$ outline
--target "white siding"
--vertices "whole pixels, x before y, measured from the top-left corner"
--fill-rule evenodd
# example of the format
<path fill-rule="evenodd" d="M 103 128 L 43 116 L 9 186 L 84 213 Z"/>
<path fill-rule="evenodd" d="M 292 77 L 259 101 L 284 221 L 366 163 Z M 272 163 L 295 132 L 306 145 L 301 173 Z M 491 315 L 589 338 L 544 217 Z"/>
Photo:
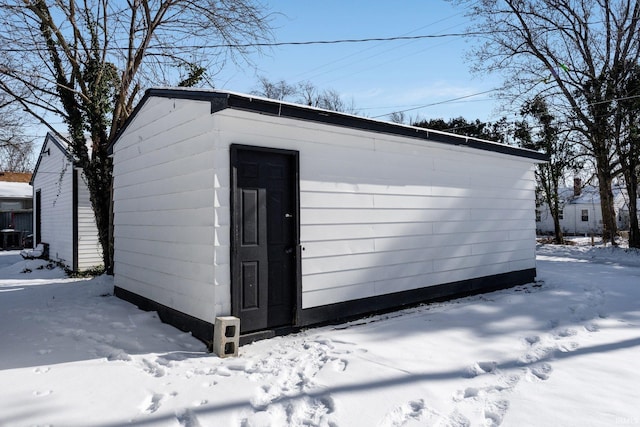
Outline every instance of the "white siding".
<path fill-rule="evenodd" d="M 215 293 L 217 287 L 216 264 L 222 258 L 224 270 L 228 269 L 228 237 L 223 243 L 217 239 L 214 231 L 217 223 L 214 174 L 215 154 L 211 133 L 211 117 L 208 103 L 151 99 L 133 121 L 114 149 L 114 188 L 115 284 L 120 287 L 206 321 L 213 322 L 217 311 L 230 310 L 230 306 L 216 307 Z M 230 300 L 230 290 L 220 291 L 226 302 Z M 229 288 L 229 274 L 225 272 L 223 286 Z M 217 251 L 217 245 L 226 246 L 226 251 Z M 228 158 L 223 164 L 228 174 Z"/>
<path fill-rule="evenodd" d="M 210 103 L 190 100 L 149 98 L 114 147 L 115 285 L 206 321 L 230 312 L 230 276 L 229 147 L 233 143 L 296 150 L 300 153 L 300 183 L 303 308 L 513 271 L 535 268 L 534 172 L 532 160 L 477 150 L 229 109 L 210 115 Z"/>
<path fill-rule="evenodd" d="M 78 247 L 78 269 L 80 271 L 103 265 L 102 252 L 102 248 L 99 241 L 94 212 L 91 204 L 89 192 L 83 173 L 77 173 L 78 182 L 77 189 L 78 193 L 77 195 L 78 203 L 77 207 Z"/>
<path fill-rule="evenodd" d="M 564 235 L 587 235 L 596 234 L 598 235 L 602 233 L 602 216 L 599 201 L 594 204 L 566 204 L 563 208 L 563 217 L 560 221 L 560 227 Z M 554 225 L 553 218 L 546 204 L 539 207 L 540 217 L 541 221 L 536 221 L 537 231 L 541 234 L 550 234 L 554 232 Z M 587 221 L 583 221 L 582 214 L 582 210 L 587 210 Z"/>
<path fill-rule="evenodd" d="M 478 277 L 535 268 L 534 169 L 532 161 L 494 153 L 325 125 L 226 110 L 218 113 L 221 129 L 219 142 L 225 150 L 233 143 L 298 150 L 300 154 L 300 184 L 303 309 L 358 298 L 381 295 Z M 225 175 L 225 196 L 228 200 L 228 180 Z"/>
<path fill-rule="evenodd" d="M 40 190 L 41 194 L 41 241 L 49 244 L 49 257 L 53 260 L 62 262 L 71 269 L 73 265 L 73 244 L 72 213 L 73 199 L 72 195 L 73 179 L 73 165 L 62 151 L 48 138 L 44 150 L 48 150 L 49 154 L 43 154 L 33 180 L 34 192 Z"/>

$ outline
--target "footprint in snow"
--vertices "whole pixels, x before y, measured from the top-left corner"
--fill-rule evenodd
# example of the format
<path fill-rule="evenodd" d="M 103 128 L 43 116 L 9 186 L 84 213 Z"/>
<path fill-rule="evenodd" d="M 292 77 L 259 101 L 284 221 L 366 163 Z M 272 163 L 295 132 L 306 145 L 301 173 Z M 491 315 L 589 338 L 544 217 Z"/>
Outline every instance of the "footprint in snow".
<path fill-rule="evenodd" d="M 177 420 L 180 426 L 185 427 L 200 427 L 200 424 L 196 415 L 192 410 L 188 409 L 178 411 L 175 415 Z"/>
<path fill-rule="evenodd" d="M 594 323 L 591 323 L 584 326 L 585 330 L 589 332 L 599 332 L 600 330 L 599 326 L 598 325 Z"/>
<path fill-rule="evenodd" d="M 509 385 L 504 386 L 498 385 L 493 385 L 485 387 L 467 387 L 466 389 L 457 391 L 454 395 L 453 398 L 454 401 L 461 401 L 465 399 L 483 398 L 490 394 L 494 393 L 498 393 L 511 388 L 515 385 L 516 380 L 513 385 Z M 511 381 L 507 379 L 507 383 Z"/>
<path fill-rule="evenodd" d="M 533 336 L 528 336 L 523 339 L 530 345 L 534 345 L 540 342 L 540 337 L 536 335 L 531 335 Z"/>
<path fill-rule="evenodd" d="M 420 400 L 411 401 L 396 408 L 392 412 L 388 413 L 378 425 L 381 427 L 399 427 L 404 425 L 411 420 L 419 421 L 423 418 L 427 410 L 427 408 L 423 399 L 418 399 Z"/>
<path fill-rule="evenodd" d="M 342 372 L 346 370 L 348 363 L 346 360 L 342 359 L 336 359 L 332 361 L 332 363 L 333 369 L 338 372 Z"/>
<path fill-rule="evenodd" d="M 528 368 L 527 378 L 530 380 L 539 380 L 546 381 L 549 377 L 553 369 L 549 363 L 543 363 L 538 365 Z"/>
<path fill-rule="evenodd" d="M 526 365 L 531 364 L 550 357 L 557 350 L 556 346 L 541 345 L 541 342 L 531 347 L 533 348 L 528 352 L 518 359 L 520 363 Z"/>
<path fill-rule="evenodd" d="M 560 339 L 569 337 L 577 335 L 577 331 L 575 329 L 569 328 L 565 328 L 558 331 L 554 334 L 554 338 L 556 339 Z"/>
<path fill-rule="evenodd" d="M 484 407 L 485 426 L 492 427 L 496 427 L 501 425 L 503 420 L 504 416 L 509 408 L 509 401 L 505 400 L 499 400 L 494 402 L 489 402 L 485 408 Z"/>
<path fill-rule="evenodd" d="M 154 393 L 145 398 L 145 399 L 140 406 L 142 409 L 142 413 L 147 414 L 151 414 L 157 411 L 160 407 L 164 396 L 162 394 Z"/>
<path fill-rule="evenodd" d="M 159 365 L 146 359 L 142 359 L 143 365 L 143 370 L 149 374 L 155 377 L 161 377 L 165 375 L 165 370 Z"/>
<path fill-rule="evenodd" d="M 488 373 L 492 373 L 496 370 L 497 366 L 497 362 L 493 361 L 487 362 L 477 362 L 467 368 L 465 372 L 465 377 L 472 378 L 484 374 Z"/>
<path fill-rule="evenodd" d="M 447 417 L 447 423 L 443 425 L 450 427 L 470 427 L 471 423 L 469 419 L 460 413 L 456 409 L 451 415 Z"/>

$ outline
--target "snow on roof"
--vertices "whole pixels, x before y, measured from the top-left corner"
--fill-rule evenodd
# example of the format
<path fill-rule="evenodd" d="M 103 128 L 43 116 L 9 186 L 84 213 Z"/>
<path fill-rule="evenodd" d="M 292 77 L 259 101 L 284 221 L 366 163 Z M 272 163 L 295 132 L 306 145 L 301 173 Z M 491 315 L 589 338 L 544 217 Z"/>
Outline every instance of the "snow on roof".
<path fill-rule="evenodd" d="M 586 185 L 580 189 L 580 194 L 575 197 L 574 188 L 572 187 L 563 187 L 558 190 L 561 200 L 563 200 L 569 204 L 590 204 L 600 205 L 600 194 L 598 186 Z M 614 199 L 619 203 L 624 204 L 626 198 L 626 189 L 615 184 L 612 188 Z"/>
<path fill-rule="evenodd" d="M 31 198 L 33 195 L 33 190 L 31 186 L 27 183 L 21 182 L 6 182 L 0 181 L 0 198 Z"/>

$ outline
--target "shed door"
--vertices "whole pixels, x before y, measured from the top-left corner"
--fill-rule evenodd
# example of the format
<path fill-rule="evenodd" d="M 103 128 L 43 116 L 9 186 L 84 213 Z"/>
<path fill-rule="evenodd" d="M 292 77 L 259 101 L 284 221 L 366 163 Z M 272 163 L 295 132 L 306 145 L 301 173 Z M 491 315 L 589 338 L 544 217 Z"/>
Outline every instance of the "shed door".
<path fill-rule="evenodd" d="M 231 154 L 233 187 L 232 298 L 233 314 L 241 319 L 241 332 L 247 332 L 290 325 L 294 322 L 297 282 L 296 256 L 297 252 L 297 156 L 289 152 L 234 146 Z"/>
<path fill-rule="evenodd" d="M 37 189 L 35 196 L 35 206 L 36 204 L 35 211 L 36 209 L 35 216 L 35 237 L 33 247 L 42 242 L 41 241 L 41 202 L 42 198 L 41 197 L 41 189 Z"/>

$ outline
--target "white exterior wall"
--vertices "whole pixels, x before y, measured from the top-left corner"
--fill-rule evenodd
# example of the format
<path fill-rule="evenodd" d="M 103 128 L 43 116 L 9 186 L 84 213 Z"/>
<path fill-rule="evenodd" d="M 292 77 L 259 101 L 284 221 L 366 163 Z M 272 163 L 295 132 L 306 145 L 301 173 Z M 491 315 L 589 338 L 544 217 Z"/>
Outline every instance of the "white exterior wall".
<path fill-rule="evenodd" d="M 213 324 L 216 313 L 230 312 L 229 234 L 228 195 L 218 198 L 217 174 L 229 174 L 228 153 L 223 153 L 224 159 L 216 157 L 210 103 L 150 98 L 114 146 L 114 263 L 115 285 Z M 222 226 L 224 233 L 217 232 Z"/>
<path fill-rule="evenodd" d="M 77 202 L 78 252 L 78 269 L 80 271 L 103 265 L 102 252 L 102 248 L 98 236 L 98 232 L 93 209 L 91 204 L 89 190 L 83 173 L 77 173 L 77 182 Z"/>
<path fill-rule="evenodd" d="M 227 110 L 218 113 L 221 129 L 220 142 L 224 151 L 233 143 L 298 150 L 300 165 L 300 213 L 302 257 L 302 309 L 513 271 L 535 268 L 534 167 L 531 160 L 442 144 L 326 125 Z M 228 174 L 225 170 L 224 183 L 228 188 Z"/>
<path fill-rule="evenodd" d="M 150 98 L 114 146 L 115 285 L 209 322 L 230 312 L 230 189 L 229 148 L 232 143 L 296 150 L 300 153 L 300 184 L 303 308 L 502 273 L 535 268 L 534 173 L 533 161 L 479 150 L 228 109 L 211 115 L 209 103 L 190 100 Z"/>
<path fill-rule="evenodd" d="M 34 196 L 36 191 L 41 190 L 41 241 L 49 244 L 49 258 L 55 261 L 59 261 L 71 268 L 73 261 L 73 228 L 72 213 L 73 199 L 72 195 L 73 179 L 73 165 L 59 147 L 48 138 L 44 150 L 49 150 L 49 154 L 43 154 L 33 180 Z"/>
<path fill-rule="evenodd" d="M 599 201 L 591 204 L 586 204 L 582 203 L 578 204 L 569 203 L 564 205 L 563 210 L 563 217 L 560 221 L 560 225 L 563 233 L 568 235 L 597 234 L 602 234 L 602 216 Z M 539 207 L 541 221 L 536 221 L 536 228 L 539 233 L 554 233 L 554 227 L 553 218 L 546 204 Z M 582 210 L 588 210 L 588 221 L 582 221 Z"/>

